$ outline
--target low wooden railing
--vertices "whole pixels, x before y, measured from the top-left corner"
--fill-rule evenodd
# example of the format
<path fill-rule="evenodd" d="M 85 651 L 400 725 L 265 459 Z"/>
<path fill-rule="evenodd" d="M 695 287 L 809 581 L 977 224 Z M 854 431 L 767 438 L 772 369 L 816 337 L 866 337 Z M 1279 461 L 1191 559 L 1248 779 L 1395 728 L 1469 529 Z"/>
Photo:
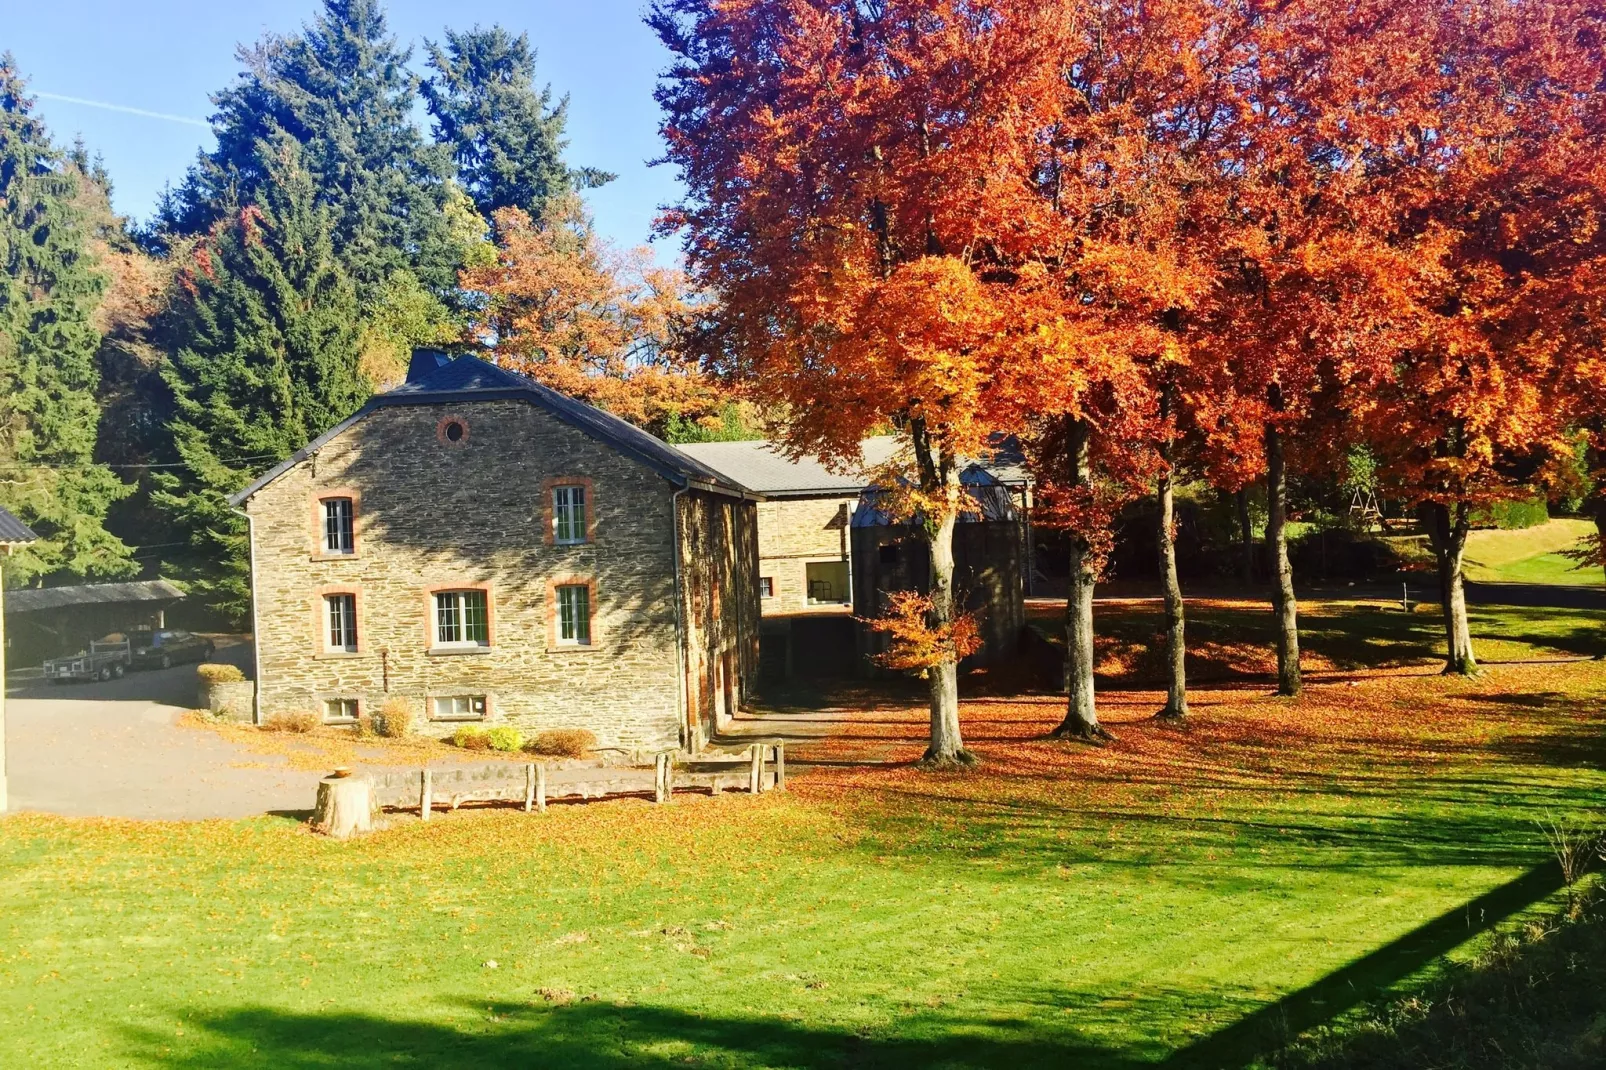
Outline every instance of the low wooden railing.
<path fill-rule="evenodd" d="M 429 821 L 432 811 L 444 805 L 454 810 L 467 801 L 522 801 L 525 812 L 545 812 L 549 799 L 570 798 L 594 799 L 651 792 L 658 803 L 669 802 L 676 788 L 705 787 L 714 795 L 744 787 L 754 795 L 772 789 L 786 790 L 785 742 L 754 743 L 743 753 L 724 757 L 704 754 L 685 759 L 672 751 L 655 757 L 653 783 L 649 786 L 640 775 L 644 767 L 588 770 L 586 775 L 572 779 L 549 780 L 547 763 L 490 763 L 479 766 L 380 774 L 372 778 L 373 805 L 400 808 L 418 807 L 422 819 Z"/>

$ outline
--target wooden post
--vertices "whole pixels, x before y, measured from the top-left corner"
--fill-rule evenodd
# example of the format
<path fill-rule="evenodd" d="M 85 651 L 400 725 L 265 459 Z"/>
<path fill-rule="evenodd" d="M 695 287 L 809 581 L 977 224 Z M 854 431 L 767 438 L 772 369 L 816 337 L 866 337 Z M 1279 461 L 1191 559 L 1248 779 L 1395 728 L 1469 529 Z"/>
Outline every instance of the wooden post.
<path fill-rule="evenodd" d="M 666 787 L 665 764 L 667 755 L 660 753 L 655 756 L 655 770 L 654 790 L 655 802 L 661 804 L 666 802 Z"/>
<path fill-rule="evenodd" d="M 536 780 L 536 763 L 529 763 L 526 767 L 526 784 L 524 810 L 527 814 L 532 811 L 534 803 Z"/>
<path fill-rule="evenodd" d="M 430 820 L 432 805 L 432 775 L 430 769 L 426 768 L 421 771 L 420 778 L 420 809 L 421 819 L 425 821 Z"/>
<path fill-rule="evenodd" d="M 775 763 L 776 767 L 775 778 L 775 789 L 784 791 L 786 771 L 785 762 L 785 741 L 778 741 L 775 745 Z"/>
<path fill-rule="evenodd" d="M 666 802 L 672 800 L 674 785 L 675 758 L 672 752 L 665 754 L 664 782 L 665 798 Z"/>
<path fill-rule="evenodd" d="M 535 763 L 535 801 L 537 810 L 542 813 L 546 813 L 547 805 L 546 778 L 546 763 Z"/>
<path fill-rule="evenodd" d="M 750 756 L 751 760 L 749 782 L 750 793 L 755 795 L 760 793 L 762 789 L 764 754 L 764 748 L 762 744 L 753 744 L 750 748 Z"/>

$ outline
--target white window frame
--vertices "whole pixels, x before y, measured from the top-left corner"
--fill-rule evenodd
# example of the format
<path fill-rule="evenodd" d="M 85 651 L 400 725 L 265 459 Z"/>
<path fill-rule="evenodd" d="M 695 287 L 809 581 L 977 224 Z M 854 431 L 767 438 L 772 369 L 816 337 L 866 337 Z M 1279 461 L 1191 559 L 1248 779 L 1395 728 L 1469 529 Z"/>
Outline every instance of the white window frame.
<path fill-rule="evenodd" d="M 775 594 L 774 587 L 774 577 L 770 576 L 763 576 L 759 578 L 759 591 L 761 599 L 769 599 L 773 598 Z"/>
<path fill-rule="evenodd" d="M 324 646 L 326 651 L 332 653 L 355 653 L 360 649 L 355 592 L 340 592 L 324 595 Z"/>
<path fill-rule="evenodd" d="M 444 694 L 431 696 L 429 702 L 430 720 L 435 721 L 483 721 L 487 718 L 489 706 L 489 696 L 482 694 Z M 447 712 L 442 712 L 442 703 L 447 704 Z"/>
<path fill-rule="evenodd" d="M 590 584 L 561 584 L 556 586 L 555 595 L 557 601 L 554 628 L 554 642 L 560 646 L 585 647 L 592 645 L 593 639 L 592 615 L 593 611 Z M 576 602 L 577 597 L 584 610 L 583 614 L 578 612 Z"/>
<path fill-rule="evenodd" d="M 590 506 L 587 493 L 587 487 L 583 484 L 564 484 L 552 488 L 553 541 L 558 545 L 578 545 L 586 543 L 589 537 L 587 512 Z"/>
<path fill-rule="evenodd" d="M 436 648 L 454 648 L 471 649 L 488 647 L 490 643 L 490 595 L 484 588 L 465 588 L 452 590 L 439 590 L 432 593 L 432 646 Z M 484 639 L 469 638 L 468 615 L 468 599 L 476 594 L 482 602 L 482 625 Z M 453 626 L 455 638 L 443 639 L 443 612 L 449 608 L 454 621 Z"/>
<path fill-rule="evenodd" d="M 332 697 L 324 700 L 323 722 L 327 724 L 343 724 L 354 723 L 359 719 L 361 711 L 361 703 L 359 699 L 350 697 Z M 348 706 L 351 710 L 350 716 L 331 716 L 331 708 L 338 705 L 342 710 Z"/>
<path fill-rule="evenodd" d="M 341 497 L 322 498 L 323 514 L 323 553 L 332 556 L 347 556 L 355 554 L 355 502 L 352 497 Z M 343 508 L 344 516 L 339 515 Z"/>

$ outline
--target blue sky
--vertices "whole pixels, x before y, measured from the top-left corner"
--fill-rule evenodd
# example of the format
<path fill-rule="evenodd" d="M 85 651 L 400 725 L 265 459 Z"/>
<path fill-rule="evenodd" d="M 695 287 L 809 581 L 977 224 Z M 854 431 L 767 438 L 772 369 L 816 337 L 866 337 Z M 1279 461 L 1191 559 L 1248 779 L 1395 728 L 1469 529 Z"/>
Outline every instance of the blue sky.
<path fill-rule="evenodd" d="M 209 94 L 232 81 L 238 71 L 234 48 L 267 32 L 291 32 L 313 16 L 320 0 L 221 3 L 211 0 L 0 0 L 0 49 L 10 49 L 39 98 L 37 110 L 62 144 L 81 134 L 91 152 L 101 152 L 113 178 L 116 210 L 147 218 L 165 181 L 177 183 L 198 148 L 212 144 L 208 129 L 190 123 L 113 111 L 53 98 L 70 97 L 202 121 L 210 114 Z M 619 179 L 588 197 L 602 233 L 623 246 L 645 243 L 657 208 L 679 194 L 672 168 L 645 166 L 660 151 L 653 83 L 669 57 L 640 20 L 646 0 L 456 0 L 449 4 L 420 0 L 388 0 L 391 31 L 404 43 L 440 38 L 442 29 L 501 23 L 510 30 L 527 32 L 538 51 L 538 79 L 570 95 L 569 160 L 618 173 Z M 659 260 L 673 260 L 677 250 L 661 241 L 655 245 Z"/>

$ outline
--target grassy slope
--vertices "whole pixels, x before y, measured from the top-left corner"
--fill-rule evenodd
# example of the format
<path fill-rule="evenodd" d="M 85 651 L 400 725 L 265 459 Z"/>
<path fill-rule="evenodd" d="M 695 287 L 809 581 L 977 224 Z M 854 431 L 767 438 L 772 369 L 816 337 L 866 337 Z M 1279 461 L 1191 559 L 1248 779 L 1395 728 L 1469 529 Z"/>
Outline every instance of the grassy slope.
<path fill-rule="evenodd" d="M 1337 1027 L 1319 1030 L 1277 1054 L 1275 1064 L 1285 1070 L 1413 1070 L 1425 1066 L 1473 1070 L 1502 1070 L 1515 1066 L 1543 1067 L 1547 1070 L 1596 1070 L 1606 1062 L 1606 900 L 1597 881 L 1592 894 L 1585 894 L 1575 911 L 1533 918 L 1520 927 L 1509 927 L 1487 943 L 1473 962 L 1457 963 L 1392 1000 L 1379 1001 L 1342 1021 Z"/>
<path fill-rule="evenodd" d="M 1399 669 L 1355 682 L 1339 671 L 1295 705 L 1248 690 L 1200 691 L 1194 727 L 1182 733 L 1149 723 L 1155 695 L 1106 695 L 1117 743 L 1095 751 L 1040 740 L 1058 716 L 1058 699 L 972 699 L 965 707 L 970 742 L 989 762 L 981 774 L 930 777 L 896 765 L 828 767 L 800 777 L 788 795 L 554 807 L 544 818 L 503 810 L 463 811 L 425 827 L 410 819 L 361 843 L 330 844 L 285 818 L 183 825 L 13 817 L 0 824 L 0 1065 L 327 1066 L 926 1065 L 1136 1067 L 1189 1048 L 1180 1065 L 1221 1066 L 1245 1043 L 1262 1050 L 1285 1037 L 1232 1035 L 1230 1025 L 1256 1012 L 1302 1026 L 1275 1002 L 1360 960 L 1366 984 L 1399 982 L 1429 960 L 1406 936 L 1437 917 L 1465 940 L 1465 903 L 1530 871 L 1545 855 L 1529 819 L 1543 810 L 1586 811 L 1600 800 L 1606 663 L 1502 665 L 1472 684 Z M 1599 634 L 1600 617 L 1516 611 L 1498 627 L 1512 655 L 1555 657 Z M 921 710 L 893 702 L 815 756 L 918 755 Z M 1390 660 L 1375 635 L 1380 611 L 1336 608 L 1328 625 L 1354 657 Z M 1263 616 L 1218 610 L 1223 635 L 1251 635 Z M 1150 610 L 1124 622 L 1141 633 Z"/>
<path fill-rule="evenodd" d="M 1578 569 L 1562 552 L 1575 546 L 1581 538 L 1595 530 L 1592 521 L 1558 518 L 1527 529 L 1511 530 L 1482 529 L 1471 532 L 1468 538 L 1466 575 L 1469 579 L 1481 582 L 1525 583 L 1600 586 L 1604 580 L 1599 568 Z M 1431 565 L 1431 558 L 1423 536 L 1400 536 L 1388 539 L 1406 558 Z"/>

